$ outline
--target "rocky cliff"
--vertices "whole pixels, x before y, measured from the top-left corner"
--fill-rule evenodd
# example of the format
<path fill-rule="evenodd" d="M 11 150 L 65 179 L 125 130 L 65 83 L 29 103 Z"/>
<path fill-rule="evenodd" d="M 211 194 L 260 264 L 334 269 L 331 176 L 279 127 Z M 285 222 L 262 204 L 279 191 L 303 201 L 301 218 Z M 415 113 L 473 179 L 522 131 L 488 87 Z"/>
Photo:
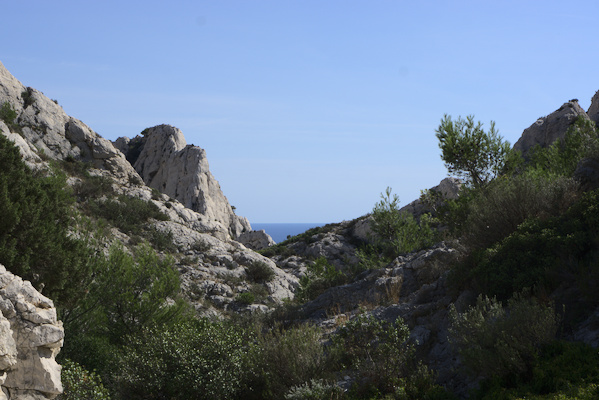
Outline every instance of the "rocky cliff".
<path fill-rule="evenodd" d="M 60 377 L 61 367 L 56 363 L 55 358 L 63 344 L 64 334 L 61 321 L 57 321 L 56 310 L 51 300 L 42 295 L 32 287 L 31 283 L 20 278 L 7 271 L 4 266 L 0 265 L 0 394 L 0 399 L 22 400 L 51 399 L 63 391 Z"/>
<path fill-rule="evenodd" d="M 247 219 L 237 216 L 222 191 L 218 182 L 210 172 L 205 150 L 197 146 L 187 144 L 182 132 L 178 129 L 169 125 L 161 125 L 144 130 L 142 135 L 131 140 L 127 138 L 119 138 L 114 144 L 123 152 L 147 185 L 179 201 L 186 207 L 201 214 L 207 223 L 218 225 L 229 232 L 235 238 L 244 232 L 250 231 L 251 227 Z"/>

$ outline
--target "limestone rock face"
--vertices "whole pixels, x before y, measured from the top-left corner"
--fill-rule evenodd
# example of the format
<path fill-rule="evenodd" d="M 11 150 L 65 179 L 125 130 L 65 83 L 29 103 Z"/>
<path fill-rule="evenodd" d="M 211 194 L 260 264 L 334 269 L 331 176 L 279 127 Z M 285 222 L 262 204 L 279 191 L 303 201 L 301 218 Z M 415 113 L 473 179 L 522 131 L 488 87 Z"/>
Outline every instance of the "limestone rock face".
<path fill-rule="evenodd" d="M 144 138 L 136 138 L 129 140 L 123 138 L 117 140 L 117 144 L 121 149 L 126 151 L 127 158 L 134 161 L 133 166 L 147 185 L 179 201 L 186 207 L 203 215 L 206 222 L 219 225 L 230 232 L 233 237 L 238 237 L 242 232 L 251 230 L 249 223 L 245 218 L 241 218 L 235 215 L 232 208 L 223 193 L 218 182 L 210 172 L 205 150 L 198 147 L 187 144 L 181 130 L 168 125 L 160 125 L 144 131 Z M 134 149 L 140 152 L 135 158 L 131 153 Z M 135 146 L 130 145 L 135 142 Z"/>
<path fill-rule="evenodd" d="M 544 147 L 551 145 L 555 140 L 563 138 L 571 124 L 580 116 L 588 118 L 587 114 L 580 106 L 577 100 L 572 100 L 563 104 L 560 108 L 549 115 L 539 119 L 528 128 L 524 130 L 523 134 L 515 144 L 513 149 L 521 151 L 524 157 L 526 158 L 530 150 L 537 145 Z"/>
<path fill-rule="evenodd" d="M 258 262 L 265 265 L 273 271 L 273 279 L 267 282 L 254 283 L 262 287 L 268 303 L 279 304 L 285 299 L 293 299 L 295 291 L 299 285 L 298 278 L 280 268 L 271 260 L 247 248 L 237 241 L 229 239 L 220 239 L 210 234 L 201 233 L 173 221 L 161 221 L 154 224 L 155 229 L 164 232 L 171 232 L 174 243 L 180 253 L 185 254 L 186 262 L 179 265 L 182 292 L 201 315 L 208 315 L 212 312 L 218 312 L 209 305 L 215 305 L 219 309 L 237 311 L 253 311 L 263 309 L 256 304 L 249 306 L 241 304 L 235 301 L 237 295 L 252 290 L 252 286 L 248 282 L 248 269 Z"/>
<path fill-rule="evenodd" d="M 9 73 L 0 62 L 0 104 L 8 102 L 17 114 L 16 122 L 22 127 L 19 133 L 32 150 L 42 151 L 49 157 L 53 159 L 63 159 L 70 157 L 79 160 L 90 162 L 97 168 L 109 170 L 116 177 L 128 180 L 139 176 L 126 160 L 121 152 L 114 147 L 111 142 L 101 137 L 82 122 L 67 115 L 59 105 L 34 88 L 26 87 Z M 13 130 L 5 124 L 0 129 L 6 134 Z M 24 147 L 17 142 L 23 153 Z"/>
<path fill-rule="evenodd" d="M 597 91 L 592 98 L 590 107 L 589 108 L 587 112 L 587 114 L 591 120 L 598 124 L 599 124 L 599 91 Z"/>
<path fill-rule="evenodd" d="M 277 243 L 272 239 L 273 238 L 264 231 L 266 230 L 259 230 L 257 231 L 254 230 L 243 233 L 236 239 L 247 247 L 254 250 L 260 250 L 273 245 Z"/>
<path fill-rule="evenodd" d="M 55 358 L 63 344 L 64 332 L 61 321 L 57 321 L 56 311 L 52 301 L 39 293 L 29 281 L 25 281 L 6 270 L 4 266 L 0 265 L 0 387 L 0 399 L 22 400 L 31 399 L 52 399 L 62 392 L 62 386 L 60 378 L 61 367 L 56 363 Z"/>

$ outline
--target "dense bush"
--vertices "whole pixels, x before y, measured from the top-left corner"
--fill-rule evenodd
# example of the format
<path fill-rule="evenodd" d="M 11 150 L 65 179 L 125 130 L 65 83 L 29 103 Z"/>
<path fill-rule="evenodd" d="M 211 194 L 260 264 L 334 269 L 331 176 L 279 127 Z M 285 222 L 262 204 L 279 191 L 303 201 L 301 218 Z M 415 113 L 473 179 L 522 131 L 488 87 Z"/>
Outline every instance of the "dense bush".
<path fill-rule="evenodd" d="M 356 373 L 355 380 L 350 396 L 357 398 L 378 398 L 383 395 L 387 398 L 410 399 L 423 399 L 434 395 L 439 399 L 452 397 L 434 384 L 434 376 L 426 367 L 416 361 L 414 347 L 408 340 L 410 332 L 400 317 L 393 323 L 380 320 L 366 314 L 359 314 L 341 327 L 333 338 L 333 342 L 341 350 L 339 354 L 342 365 Z"/>
<path fill-rule="evenodd" d="M 161 212 L 157 206 L 153 202 L 144 200 L 134 197 L 129 197 L 121 194 L 116 200 L 112 199 L 98 200 L 91 205 L 91 209 L 94 214 L 104 218 L 126 233 L 132 233 L 137 234 L 141 233 L 142 225 L 150 219 L 154 219 L 163 221 L 168 220 L 168 216 Z"/>
<path fill-rule="evenodd" d="M 306 274 L 300 278 L 300 287 L 296 293 L 296 297 L 299 301 L 304 302 L 311 300 L 315 298 L 329 288 L 347 282 L 348 277 L 342 272 L 329 263 L 325 257 L 320 257 L 313 262 L 307 265 Z"/>
<path fill-rule="evenodd" d="M 68 359 L 62 361 L 61 379 L 64 392 L 56 397 L 57 400 L 110 400 L 109 391 L 104 387 L 100 378 L 96 373 L 87 371 L 80 365 Z"/>
<path fill-rule="evenodd" d="M 255 338 L 257 346 L 252 349 L 252 362 L 251 377 L 245 399 L 282 399 L 291 388 L 317 378 L 327 378 L 332 372 L 329 368 L 329 359 L 321 340 L 322 333 L 319 328 L 307 325 L 302 325 L 288 329 L 277 326 L 266 332 L 260 330 L 256 331 Z"/>
<path fill-rule="evenodd" d="M 362 253 L 376 258 L 381 252 L 385 259 L 389 260 L 394 258 L 401 254 L 407 253 L 425 248 L 433 244 L 438 237 L 437 233 L 431 226 L 430 216 L 424 214 L 418 222 L 411 213 L 404 212 L 400 212 L 398 195 L 391 195 L 391 188 L 387 188 L 384 194 L 381 194 L 381 199 L 374 207 L 372 213 L 371 228 L 374 234 L 372 239 L 373 247 L 364 253 Z"/>
<path fill-rule="evenodd" d="M 74 199 L 67 185 L 65 176 L 55 171 L 34 173 L 23 162 L 18 148 L 0 133 L 0 262 L 12 272 L 30 281 L 37 287 L 44 284 L 44 294 L 52 298 L 60 308 L 73 304 L 85 291 L 86 284 L 92 279 L 90 262 L 93 253 L 88 247 L 84 239 L 86 235 L 81 233 L 77 238 L 69 232 L 75 221 L 75 216 L 72 210 Z"/>
<path fill-rule="evenodd" d="M 266 263 L 262 261 L 255 261 L 250 264 L 246 269 L 246 273 L 251 280 L 258 283 L 262 283 L 271 281 L 275 278 L 275 273 L 271 267 Z"/>
<path fill-rule="evenodd" d="M 533 218 L 543 219 L 559 215 L 567 210 L 577 197 L 577 185 L 572 178 L 561 176 L 548 175 L 531 172 L 526 172 L 516 176 L 499 178 L 489 183 L 486 187 L 482 188 L 469 199 L 467 214 L 463 223 L 463 242 L 471 249 L 485 249 L 504 238 L 516 230 L 518 226 L 528 219 Z"/>
<path fill-rule="evenodd" d="M 489 399 L 524 399 L 539 400 L 543 399 L 578 400 L 589 400 L 599 398 L 599 353 L 590 346 L 585 344 L 560 341 L 555 341 L 543 347 L 534 362 L 530 376 L 522 377 L 516 382 L 508 382 L 504 379 L 497 377 L 484 381 L 480 388 L 475 394 L 475 398 L 484 400 Z"/>
<path fill-rule="evenodd" d="M 127 399 L 206 399 L 215 400 L 222 399 L 247 398 L 244 394 L 246 378 L 250 368 L 249 359 L 250 349 L 253 345 L 248 339 L 246 331 L 225 322 L 210 322 L 205 319 L 187 321 L 173 325 L 164 325 L 146 329 L 141 334 L 131 337 L 123 352 L 123 358 L 119 365 L 120 371 L 117 384 L 119 395 Z"/>
<path fill-rule="evenodd" d="M 468 281 L 479 292 L 506 300 L 513 293 L 527 287 L 541 289 L 551 292 L 566 280 L 574 284 L 578 280 L 586 281 L 583 286 L 591 285 L 593 281 L 587 278 L 597 275 L 596 261 L 599 254 L 596 244 L 599 236 L 599 192 L 590 192 L 585 194 L 563 214 L 543 220 L 531 219 L 524 222 L 510 236 L 488 249 L 472 254 L 461 266 L 456 269 L 454 275 L 460 279 Z M 589 287 L 588 293 L 594 300 L 598 299 L 596 285 Z"/>
<path fill-rule="evenodd" d="M 523 374 L 530 374 L 534 362 L 540 348 L 554 339 L 557 331 L 558 321 L 553 307 L 542 305 L 533 298 L 529 298 L 521 294 L 516 294 L 508 302 L 506 307 L 493 298 L 479 296 L 476 305 L 459 314 L 453 305 L 450 310 L 451 329 L 450 334 L 451 341 L 457 348 L 463 363 L 473 375 L 487 378 L 496 377 L 519 376 Z"/>
<path fill-rule="evenodd" d="M 9 102 L 4 102 L 0 108 L 0 119 L 3 120 L 10 128 L 14 124 L 17 114 L 15 110 L 14 110 Z"/>
<path fill-rule="evenodd" d="M 532 152 L 529 168 L 533 168 L 548 173 L 568 176 L 572 176 L 580 160 L 584 158 L 599 155 L 599 132 L 594 122 L 586 118 L 579 116 L 575 122 L 571 125 L 563 139 L 556 140 L 553 144 L 545 148 L 536 147 Z"/>

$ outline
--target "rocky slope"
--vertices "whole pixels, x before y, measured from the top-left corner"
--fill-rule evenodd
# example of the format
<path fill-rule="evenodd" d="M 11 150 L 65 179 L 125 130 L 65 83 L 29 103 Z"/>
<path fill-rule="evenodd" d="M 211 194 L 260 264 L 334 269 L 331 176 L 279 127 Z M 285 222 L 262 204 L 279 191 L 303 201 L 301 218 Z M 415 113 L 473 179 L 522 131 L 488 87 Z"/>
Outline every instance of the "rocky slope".
<path fill-rule="evenodd" d="M 89 175 L 107 178 L 116 195 L 134 197 L 153 204 L 169 218 L 147 222 L 147 228 L 163 233 L 171 242 L 171 253 L 176 259 L 182 285 L 182 293 L 201 315 L 221 316 L 227 312 L 246 312 L 267 311 L 296 295 L 300 280 L 315 259 L 324 258 L 337 269 L 351 268 L 360 262 L 356 250 L 371 239 L 369 216 L 322 227 L 274 247 L 265 233 L 251 231 L 249 221 L 235 215 L 215 178 L 210 173 L 205 151 L 198 147 L 187 145 L 181 131 L 169 125 L 156 126 L 131 139 L 121 137 L 114 144 L 102 138 L 81 122 L 69 116 L 54 102 L 35 89 L 25 87 L 0 64 L 0 105 L 8 102 L 17 114 L 15 122 L 0 121 L 0 131 L 19 146 L 24 159 L 34 168 L 46 168 L 48 160 L 68 160 L 91 165 Z M 443 242 L 422 251 L 400 256 L 381 269 L 365 271 L 347 284 L 330 288 L 316 298 L 300 307 L 303 318 L 331 330 L 361 309 L 381 319 L 393 320 L 399 316 L 408 323 L 420 357 L 436 370 L 440 382 L 463 394 L 472 382 L 462 380 L 455 375 L 459 362 L 448 341 L 448 307 L 453 303 L 460 312 L 473 303 L 475 295 L 469 292 L 453 293 L 447 287 L 449 267 L 463 255 L 458 242 Z M 63 341 L 63 332 L 52 303 L 19 278 L 0 268 L 0 374 L 0 384 L 4 398 L 51 398 L 60 392 L 59 368 L 54 359 Z M 514 147 L 525 154 L 536 145 L 546 146 L 564 136 L 569 126 L 579 116 L 597 121 L 599 117 L 599 94 L 595 94 L 587 113 L 573 100 L 528 127 Z M 593 312 L 572 331 L 572 338 L 597 346 L 599 309 Z M 459 182 L 448 177 L 432 190 L 449 197 L 458 196 Z M 110 240 L 132 245 L 136 240 L 133 234 L 112 227 Z M 426 204 L 417 199 L 402 209 L 418 217 L 428 210 Z M 599 169 L 587 166 L 584 175 L 589 182 L 598 182 Z M 68 181 L 75 186 L 83 182 L 82 178 L 74 176 Z M 260 254 L 251 249 L 268 248 Z"/>

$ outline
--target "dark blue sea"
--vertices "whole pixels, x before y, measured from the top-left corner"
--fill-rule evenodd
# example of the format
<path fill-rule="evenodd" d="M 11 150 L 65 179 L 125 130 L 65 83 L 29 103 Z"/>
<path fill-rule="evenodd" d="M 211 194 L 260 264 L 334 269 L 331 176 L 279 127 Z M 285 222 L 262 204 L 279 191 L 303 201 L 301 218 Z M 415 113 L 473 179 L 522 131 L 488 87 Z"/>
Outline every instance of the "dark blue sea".
<path fill-rule="evenodd" d="M 304 232 L 309 229 L 326 225 L 326 223 L 251 223 L 252 229 L 255 230 L 261 230 L 263 229 L 272 237 L 274 241 L 278 243 L 286 240 L 288 235 L 293 236 Z"/>

